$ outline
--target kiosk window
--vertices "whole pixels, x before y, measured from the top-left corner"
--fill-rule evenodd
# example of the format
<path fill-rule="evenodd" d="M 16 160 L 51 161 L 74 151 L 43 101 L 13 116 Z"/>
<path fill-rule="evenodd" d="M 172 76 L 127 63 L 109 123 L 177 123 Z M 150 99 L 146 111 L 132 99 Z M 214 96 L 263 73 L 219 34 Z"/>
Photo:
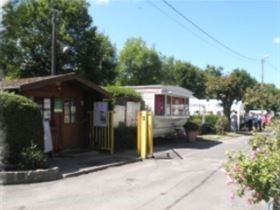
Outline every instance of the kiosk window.
<path fill-rule="evenodd" d="M 64 101 L 64 123 L 75 123 L 76 121 L 76 107 L 75 100 L 73 98 L 69 98 Z"/>

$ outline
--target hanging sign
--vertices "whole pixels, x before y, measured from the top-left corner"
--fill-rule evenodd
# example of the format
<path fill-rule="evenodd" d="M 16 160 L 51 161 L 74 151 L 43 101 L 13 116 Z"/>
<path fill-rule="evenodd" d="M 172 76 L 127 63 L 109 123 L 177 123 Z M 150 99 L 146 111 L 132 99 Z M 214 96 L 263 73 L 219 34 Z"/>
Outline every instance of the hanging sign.
<path fill-rule="evenodd" d="M 62 103 L 63 104 L 61 99 L 57 98 L 55 98 L 54 105 L 54 112 L 62 112 L 63 111 L 62 107 Z"/>

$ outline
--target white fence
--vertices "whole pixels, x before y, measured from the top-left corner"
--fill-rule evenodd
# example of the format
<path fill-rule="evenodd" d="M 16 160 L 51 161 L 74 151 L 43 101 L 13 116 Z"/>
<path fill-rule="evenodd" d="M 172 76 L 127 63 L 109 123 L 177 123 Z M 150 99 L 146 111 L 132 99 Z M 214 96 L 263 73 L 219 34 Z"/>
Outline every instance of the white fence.
<path fill-rule="evenodd" d="M 126 105 L 115 105 L 114 112 L 115 110 L 114 119 L 114 127 L 126 126 L 127 127 L 137 126 L 137 112 L 140 111 L 141 107 L 141 106 L 140 102 L 126 102 Z"/>

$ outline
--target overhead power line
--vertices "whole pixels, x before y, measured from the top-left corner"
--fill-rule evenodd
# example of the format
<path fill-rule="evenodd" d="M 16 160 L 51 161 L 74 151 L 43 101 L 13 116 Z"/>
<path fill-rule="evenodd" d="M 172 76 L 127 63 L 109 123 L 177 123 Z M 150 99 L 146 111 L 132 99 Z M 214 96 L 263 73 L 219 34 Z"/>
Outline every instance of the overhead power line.
<path fill-rule="evenodd" d="M 267 62 L 270 67 L 276 71 L 280 72 L 279 71 L 279 69 L 271 63 L 269 62 Z"/>
<path fill-rule="evenodd" d="M 218 47 L 204 38 L 198 34 L 189 29 L 187 26 L 173 17 L 165 11 L 159 7 L 151 0 L 147 0 L 148 3 L 164 15 L 171 20 L 182 27 L 184 29 L 207 44 L 212 47 L 216 48 L 218 50 L 228 54 L 231 55 L 228 51 L 223 48 Z"/>
<path fill-rule="evenodd" d="M 162 0 L 163 3 L 171 9 L 177 14 L 183 18 L 183 19 L 189 23 L 194 27 L 205 35 L 213 41 L 215 42 L 232 53 L 240 57 L 244 58 L 248 60 L 254 61 L 258 61 L 258 63 L 260 59 L 253 58 L 242 54 L 228 46 L 217 39 L 211 35 L 206 31 L 203 29 L 198 25 L 188 18 L 181 12 L 172 5 L 165 0 Z"/>

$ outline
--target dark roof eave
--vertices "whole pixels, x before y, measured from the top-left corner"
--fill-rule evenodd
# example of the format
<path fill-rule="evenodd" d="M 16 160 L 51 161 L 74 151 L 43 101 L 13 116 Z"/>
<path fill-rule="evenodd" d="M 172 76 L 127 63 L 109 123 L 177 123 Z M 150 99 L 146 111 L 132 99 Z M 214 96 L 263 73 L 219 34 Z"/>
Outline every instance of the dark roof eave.
<path fill-rule="evenodd" d="M 59 75 L 55 77 L 46 78 L 46 79 L 33 82 L 26 84 L 22 84 L 20 87 L 21 90 L 24 91 L 32 89 L 40 88 L 52 83 L 59 83 L 68 80 L 70 80 L 76 77 L 75 73 L 68 73 L 70 74 L 63 75 Z"/>
<path fill-rule="evenodd" d="M 4 86 L 1 87 L 1 82 L 0 85 L 0 90 L 5 90 L 9 91 L 14 90 L 18 90 L 21 92 L 36 89 L 41 88 L 49 84 L 54 84 L 63 82 L 71 80 L 75 80 L 79 82 L 93 91 L 97 92 L 105 97 L 105 98 L 110 99 L 112 98 L 112 95 L 108 92 L 99 86 L 92 82 L 87 80 L 82 77 L 77 75 L 74 73 L 67 73 L 69 74 L 60 75 L 50 76 L 47 78 L 43 78 L 36 81 L 32 81 L 28 83 L 17 83 Z"/>
<path fill-rule="evenodd" d="M 75 79 L 85 85 L 93 90 L 98 92 L 100 93 L 108 99 L 111 99 L 112 97 L 112 95 L 108 92 L 99 86 L 91 82 L 90 82 L 79 76 Z"/>

